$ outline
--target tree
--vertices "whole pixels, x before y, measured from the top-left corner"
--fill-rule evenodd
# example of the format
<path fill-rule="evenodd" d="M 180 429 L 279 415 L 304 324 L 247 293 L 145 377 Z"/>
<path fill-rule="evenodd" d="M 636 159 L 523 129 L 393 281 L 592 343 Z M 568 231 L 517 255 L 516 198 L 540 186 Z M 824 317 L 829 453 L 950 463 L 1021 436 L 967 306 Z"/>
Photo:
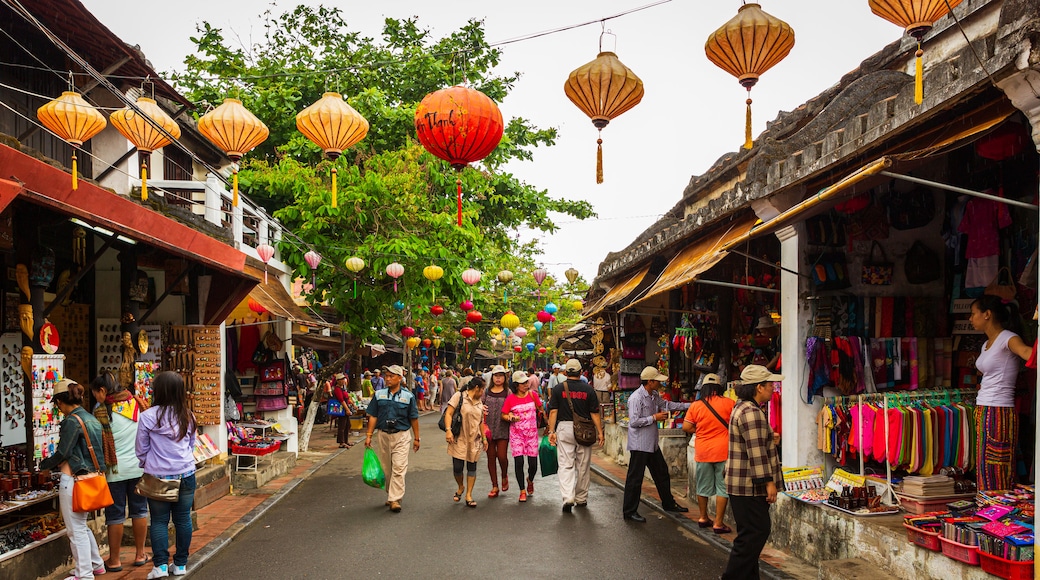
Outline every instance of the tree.
<path fill-rule="evenodd" d="M 494 74 L 501 52 L 487 45 L 481 21 L 472 20 L 445 38 L 435 39 L 413 19 L 386 19 L 379 41 L 349 30 L 339 8 L 300 6 L 282 15 L 265 12 L 265 35 L 253 46 L 235 46 L 221 30 L 203 22 L 194 38 L 198 53 L 185 58 L 186 71 L 175 76 L 176 84 L 195 102 L 219 103 L 225 96 L 236 96 L 271 129 L 271 137 L 249 157 L 240 174 L 240 187 L 253 199 L 265 205 L 290 232 L 280 246 L 282 260 L 307 275 L 303 254 L 311 248 L 323 255 L 314 297 L 332 306 L 342 317 L 342 329 L 352 335 L 354 352 L 365 341 L 382 341 L 381 332 L 397 333 L 405 325 L 432 327 L 427 310 L 436 301 L 447 310 L 441 324 L 445 340 L 453 340 L 464 318 L 456 307 L 470 292 L 459 276 L 469 266 L 486 273 L 472 297 L 487 319 L 503 311 L 483 297 L 500 269 L 528 272 L 534 267 L 534 247 L 521 245 L 512 234 L 524 226 L 548 232 L 556 230 L 549 212 L 557 212 L 583 219 L 594 215 L 589 203 L 558 199 L 502 170 L 503 164 L 512 159 L 532 160 L 535 148 L 554 144 L 556 129 L 539 129 L 520 117 L 509 118 L 501 145 L 478 166 L 457 172 L 425 151 L 414 140 L 413 114 L 419 101 L 429 92 L 464 81 L 501 103 L 520 73 Z M 338 89 L 371 124 L 368 136 L 334 162 L 323 159 L 321 151 L 295 130 L 295 113 L 317 100 L 326 89 Z M 465 193 L 463 226 L 455 226 L 455 179 L 461 179 Z M 331 208 L 328 175 L 333 163 L 339 172 L 339 207 Z M 400 262 L 406 270 L 396 289 L 383 270 L 390 262 Z M 434 263 L 446 271 L 442 279 L 432 284 L 421 277 L 422 268 Z M 315 397 L 300 435 L 303 450 L 321 398 Z M 354 255 L 366 260 L 366 269 L 355 276 L 346 270 L 343 262 Z M 406 305 L 402 311 L 392 307 L 397 300 Z"/>

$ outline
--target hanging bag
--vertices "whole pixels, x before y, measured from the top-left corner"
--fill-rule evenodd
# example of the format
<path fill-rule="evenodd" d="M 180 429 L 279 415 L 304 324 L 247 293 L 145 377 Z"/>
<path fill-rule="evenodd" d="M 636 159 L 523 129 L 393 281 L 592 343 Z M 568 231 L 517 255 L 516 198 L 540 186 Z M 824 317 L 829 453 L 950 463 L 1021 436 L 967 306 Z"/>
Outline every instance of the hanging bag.
<path fill-rule="evenodd" d="M 332 417 L 342 417 L 346 416 L 346 411 L 342 403 L 337 399 L 332 398 L 327 403 L 327 416 Z"/>
<path fill-rule="evenodd" d="M 73 413 L 71 416 L 79 422 L 94 466 L 95 472 L 75 477 L 72 499 L 74 512 L 92 512 L 110 506 L 114 504 L 106 478 L 100 467 L 88 433 L 82 419 Z"/>
<path fill-rule="evenodd" d="M 1017 294 L 1017 288 L 1013 279 L 1010 269 L 1006 267 L 1001 267 L 994 279 L 985 289 L 985 294 L 995 296 L 1006 302 L 1014 300 Z"/>
<path fill-rule="evenodd" d="M 366 485 L 379 489 L 385 488 L 385 475 L 378 456 L 372 448 L 368 447 L 365 451 L 363 461 L 363 480 Z"/>
<path fill-rule="evenodd" d="M 810 264 L 812 268 L 810 273 L 817 291 L 830 291 L 846 289 L 851 285 L 848 274 L 845 254 L 840 252 L 826 252 L 810 258 Z"/>
<path fill-rule="evenodd" d="M 558 472 L 558 461 L 557 448 L 550 443 L 547 434 L 541 437 L 539 448 L 539 465 L 542 477 L 554 475 Z"/>
<path fill-rule="evenodd" d="M 909 283 L 914 284 L 923 284 L 935 281 L 941 276 L 941 263 L 936 253 L 920 241 L 915 241 L 906 254 L 904 265 L 904 273 Z"/>
<path fill-rule="evenodd" d="M 892 284 L 892 280 L 894 268 L 894 264 L 888 260 L 887 256 L 884 250 L 878 242 L 874 241 L 871 245 L 871 249 L 869 257 L 863 262 L 861 273 L 861 283 L 865 285 L 888 285 Z"/>
<path fill-rule="evenodd" d="M 161 479 L 151 474 L 145 473 L 135 486 L 136 493 L 147 498 L 158 501 L 171 503 L 179 500 L 179 492 L 181 479 Z"/>
<path fill-rule="evenodd" d="M 918 188 L 908 192 L 893 192 L 888 195 L 886 203 L 889 221 L 892 228 L 899 230 L 909 230 L 927 226 L 935 216 L 935 197 L 931 190 L 926 188 Z"/>
<path fill-rule="evenodd" d="M 571 380 L 567 379 L 563 384 L 564 391 L 571 411 L 575 441 L 579 444 L 586 447 L 591 446 L 597 442 L 598 438 L 597 430 L 593 421 L 576 413 L 573 406 L 569 392 L 568 384 Z"/>
<path fill-rule="evenodd" d="M 456 393 L 459 397 L 458 401 L 454 407 L 451 425 L 451 431 L 454 437 L 458 437 L 461 434 L 462 422 L 461 410 L 463 393 L 461 391 Z M 447 431 L 447 426 L 445 420 L 447 409 L 452 406 L 450 400 L 438 421 L 438 427 L 443 431 Z"/>

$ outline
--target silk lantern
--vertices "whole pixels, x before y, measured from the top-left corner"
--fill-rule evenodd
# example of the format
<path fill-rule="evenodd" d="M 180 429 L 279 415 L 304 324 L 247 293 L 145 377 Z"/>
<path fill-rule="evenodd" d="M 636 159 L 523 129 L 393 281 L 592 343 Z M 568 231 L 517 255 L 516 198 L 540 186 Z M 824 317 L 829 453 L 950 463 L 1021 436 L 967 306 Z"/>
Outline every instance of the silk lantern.
<path fill-rule="evenodd" d="M 393 308 L 398 311 L 403 311 L 405 307 L 405 305 L 403 301 L 397 300 L 392 305 Z"/>
<path fill-rule="evenodd" d="M 331 170 L 332 186 L 331 204 L 333 208 L 338 207 L 337 186 L 337 170 L 334 162 L 343 152 L 359 142 L 365 137 L 369 129 L 369 122 L 347 103 L 339 92 L 325 92 L 320 99 L 296 115 L 296 126 L 300 132 L 322 149 L 327 159 L 333 162 Z"/>
<path fill-rule="evenodd" d="M 394 280 L 394 292 L 396 293 L 398 289 L 397 282 L 397 278 L 404 274 L 404 268 L 400 263 L 394 262 L 386 266 L 385 270 L 388 276 L 392 277 Z"/>
<path fill-rule="evenodd" d="M 239 201 L 238 176 L 238 163 L 242 156 L 266 140 L 270 134 L 267 126 L 243 106 L 240 100 L 228 97 L 221 105 L 199 118 L 197 125 L 199 132 L 223 151 L 234 164 L 233 171 L 233 206 L 237 208 Z"/>
<path fill-rule="evenodd" d="M 509 310 L 501 317 L 500 323 L 502 327 L 511 331 L 516 328 L 520 326 L 520 321 L 518 317 L 512 312 L 514 311 Z"/>
<path fill-rule="evenodd" d="M 466 318 L 468 322 L 472 324 L 476 324 L 482 321 L 482 314 L 476 310 L 472 310 L 467 313 Z"/>
<path fill-rule="evenodd" d="M 434 347 L 435 348 L 439 348 L 442 342 L 442 338 L 435 338 L 431 340 Z"/>
<path fill-rule="evenodd" d="M 474 329 L 468 326 L 465 326 L 460 329 L 460 333 L 464 338 L 468 339 L 473 337 L 477 333 Z"/>
<path fill-rule="evenodd" d="M 415 329 L 409 326 L 405 326 L 401 328 L 401 335 L 407 338 L 413 337 L 416 333 Z"/>
<path fill-rule="evenodd" d="M 637 105 L 644 95 L 643 83 L 633 71 L 619 61 L 615 53 L 602 50 L 602 34 L 600 40 L 600 51 L 596 59 L 572 71 L 564 85 L 564 93 L 577 107 L 589 117 L 599 133 L 597 144 L 596 183 L 603 183 L 603 167 L 601 131 L 612 120 Z"/>
<path fill-rule="evenodd" d="M 435 326 L 433 329 L 434 333 L 437 334 L 441 334 L 443 330 L 441 326 Z"/>
<path fill-rule="evenodd" d="M 348 258 L 345 262 L 345 266 L 354 274 L 354 279 L 353 284 L 354 288 L 353 297 L 357 299 L 357 273 L 361 271 L 364 268 L 365 264 L 364 260 L 356 256 Z"/>
<path fill-rule="evenodd" d="M 466 300 L 460 303 L 460 308 L 463 312 L 467 312 L 474 309 L 474 305 L 472 301 Z"/>
<path fill-rule="evenodd" d="M 552 315 L 543 310 L 536 313 L 536 317 L 538 321 L 544 324 L 550 322 Z"/>
<path fill-rule="evenodd" d="M 432 340 L 428 338 L 427 338 L 422 341 L 423 346 L 429 348 L 432 344 Z"/>
<path fill-rule="evenodd" d="M 545 354 L 547 351 L 546 347 L 542 346 L 544 347 L 539 347 L 538 350 L 539 354 Z"/>
<path fill-rule="evenodd" d="M 533 326 L 536 332 L 540 332 L 543 326 L 543 322 L 539 321 L 533 322 Z"/>
<path fill-rule="evenodd" d="M 583 310 L 584 305 L 582 301 L 580 300 L 575 300 L 573 303 L 573 308 L 579 312 Z"/>
<path fill-rule="evenodd" d="M 406 347 L 410 350 L 414 350 L 419 344 L 421 340 L 417 337 L 413 337 L 406 338 Z"/>
<path fill-rule="evenodd" d="M 519 345 L 517 345 L 513 347 L 515 352 L 519 353 L 520 352 L 522 351 L 522 347 Z"/>
<path fill-rule="evenodd" d="M 472 268 L 469 268 L 462 273 L 461 277 L 464 282 L 471 287 L 470 290 L 470 299 L 473 299 L 472 287 L 480 281 L 482 275 L 480 271 Z"/>
<path fill-rule="evenodd" d="M 558 307 L 552 302 L 550 302 L 545 305 L 544 310 L 546 312 L 550 314 L 551 315 L 555 314 L 558 310 Z"/>
<path fill-rule="evenodd" d="M 532 342 L 528 342 L 525 346 L 528 351 L 530 352 L 534 352 L 536 345 Z"/>
<path fill-rule="evenodd" d="M 267 263 L 273 258 L 275 251 L 274 247 L 266 243 L 258 245 L 258 246 L 254 249 L 265 266 L 265 280 L 264 278 L 265 285 L 268 281 Z"/>
<path fill-rule="evenodd" d="M 437 317 L 441 316 L 444 312 L 444 308 L 442 306 L 434 304 L 436 305 L 431 306 L 429 310 L 431 315 Z"/>
<path fill-rule="evenodd" d="M 953 8 L 960 4 L 962 0 L 868 0 L 868 5 L 874 14 L 897 25 L 904 27 L 906 34 L 914 38 L 917 44 L 915 67 L 915 104 L 921 104 L 923 100 L 923 52 L 921 44 L 923 36 L 931 30 L 935 21 L 945 15 Z"/>
<path fill-rule="evenodd" d="M 573 284 L 576 280 L 579 274 L 579 271 L 572 267 L 573 268 L 569 268 L 565 271 L 565 275 L 569 283 Z"/>
<path fill-rule="evenodd" d="M 513 280 L 514 276 L 512 272 L 508 270 L 502 270 L 498 272 L 497 277 L 498 281 L 504 286 L 508 284 Z M 508 288 L 503 288 L 503 302 L 508 304 Z"/>
<path fill-rule="evenodd" d="M 479 91 L 464 86 L 455 86 L 436 91 L 424 97 L 415 112 L 414 121 L 418 139 L 424 148 L 435 156 L 449 162 L 456 171 L 460 172 L 469 164 L 483 159 L 495 149 L 503 136 L 504 126 L 502 114 L 494 101 Z M 457 225 L 462 226 L 462 179 L 457 177 Z"/>
<path fill-rule="evenodd" d="M 436 265 L 431 264 L 423 269 L 423 275 L 428 281 L 435 282 L 443 276 L 443 269 Z M 436 301 L 436 290 L 431 286 L 431 301 Z"/>
<path fill-rule="evenodd" d="M 97 109 L 84 100 L 79 93 L 72 91 L 64 91 L 62 95 L 37 109 L 37 117 L 45 127 L 72 146 L 71 164 L 72 190 L 78 190 L 77 152 L 83 144 L 103 130 L 107 125 L 105 118 Z"/>
<path fill-rule="evenodd" d="M 303 256 L 312 271 L 312 287 L 316 286 L 316 270 L 323 258 L 317 253 L 313 251 L 309 251 Z"/>
<path fill-rule="evenodd" d="M 750 90 L 758 81 L 761 75 L 784 59 L 794 46 L 795 38 L 793 30 L 788 24 L 764 12 L 756 2 L 741 5 L 736 16 L 710 35 L 705 45 L 706 57 L 716 65 L 737 78 L 739 83 L 747 90 L 745 138 L 744 149 L 753 148 Z"/>
<path fill-rule="evenodd" d="M 538 268 L 532 272 L 532 276 L 540 288 L 547 276 L 547 271 L 542 268 Z"/>
<path fill-rule="evenodd" d="M 261 304 L 257 301 L 252 298 L 248 298 L 247 305 L 249 309 L 259 315 L 261 315 L 268 312 L 266 308 Z"/>
<path fill-rule="evenodd" d="M 170 144 L 181 136 L 181 129 L 174 120 L 156 104 L 156 100 L 142 96 L 137 99 L 136 108 L 128 106 L 112 113 L 109 118 L 112 125 L 138 149 L 138 155 L 141 162 L 140 174 L 142 185 L 142 201 L 147 200 L 147 184 L 148 162 L 153 151 Z"/>

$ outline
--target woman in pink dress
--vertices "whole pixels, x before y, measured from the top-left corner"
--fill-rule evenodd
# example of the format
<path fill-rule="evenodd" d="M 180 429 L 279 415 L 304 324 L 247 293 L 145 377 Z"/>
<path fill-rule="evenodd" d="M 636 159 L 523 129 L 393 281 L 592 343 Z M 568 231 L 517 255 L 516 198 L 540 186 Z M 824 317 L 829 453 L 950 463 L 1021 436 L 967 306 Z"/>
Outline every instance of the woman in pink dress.
<path fill-rule="evenodd" d="M 507 397 L 502 409 L 502 419 L 509 423 L 509 443 L 514 459 L 514 466 L 520 489 L 519 502 L 526 502 L 528 496 L 534 493 L 533 479 L 537 472 L 539 444 L 538 429 L 538 417 L 544 413 L 542 403 L 537 393 L 528 388 L 528 375 L 522 371 L 515 371 L 512 376 L 512 392 Z M 524 489 L 524 473 L 523 466 L 525 456 L 528 460 L 527 483 Z"/>

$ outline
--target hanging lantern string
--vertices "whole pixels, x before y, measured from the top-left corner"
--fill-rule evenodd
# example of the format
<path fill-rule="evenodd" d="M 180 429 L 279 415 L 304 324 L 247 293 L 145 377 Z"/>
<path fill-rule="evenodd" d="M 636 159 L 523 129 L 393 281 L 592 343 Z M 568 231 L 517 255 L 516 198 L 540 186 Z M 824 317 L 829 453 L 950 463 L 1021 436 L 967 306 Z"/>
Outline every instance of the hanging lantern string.
<path fill-rule="evenodd" d="M 750 96 L 751 87 L 747 87 L 747 92 L 748 96 L 746 100 L 746 115 L 745 138 L 744 149 L 753 149 L 752 120 L 752 100 Z"/>

